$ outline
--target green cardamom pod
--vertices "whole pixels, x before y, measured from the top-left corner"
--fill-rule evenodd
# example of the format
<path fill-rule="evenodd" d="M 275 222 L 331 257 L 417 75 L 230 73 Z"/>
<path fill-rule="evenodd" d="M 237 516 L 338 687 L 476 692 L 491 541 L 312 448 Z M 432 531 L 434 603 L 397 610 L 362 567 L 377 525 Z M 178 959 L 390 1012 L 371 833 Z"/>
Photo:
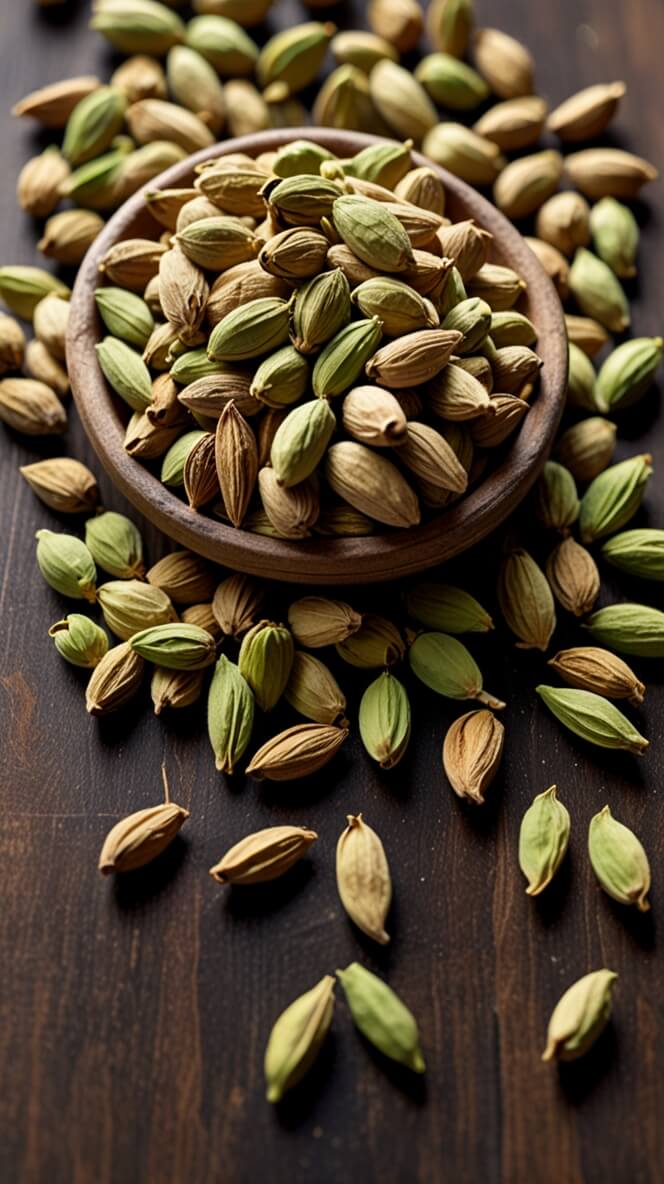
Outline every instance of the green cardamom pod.
<path fill-rule="evenodd" d="M 392 337 L 398 337 L 404 334 L 427 328 L 437 328 L 439 324 L 439 317 L 433 304 L 407 284 L 394 278 L 385 276 L 369 279 L 355 287 L 351 296 L 352 301 L 367 318 L 377 317 L 382 321 L 384 333 Z"/>
<path fill-rule="evenodd" d="M 252 627 L 243 637 L 238 660 L 238 669 L 252 690 L 258 705 L 265 712 L 271 711 L 283 694 L 289 681 L 294 655 L 293 636 L 288 628 L 264 620 Z"/>
<path fill-rule="evenodd" d="M 320 175 L 321 163 L 335 159 L 326 149 L 312 141 L 304 139 L 299 139 L 291 142 L 278 149 L 272 165 L 272 173 L 282 179 L 293 176 L 308 175 Z"/>
<path fill-rule="evenodd" d="M 310 379 L 310 369 L 307 361 L 294 346 L 288 345 L 267 356 L 256 369 L 250 387 L 250 395 L 270 408 L 279 409 L 299 401 L 306 392 Z"/>
<path fill-rule="evenodd" d="M 133 410 L 142 411 L 150 404 L 152 397 L 152 383 L 150 373 L 145 363 L 137 352 L 124 342 L 112 336 L 108 336 L 95 346 L 96 355 L 102 372 L 112 388 Z"/>
<path fill-rule="evenodd" d="M 643 337 L 624 342 L 611 352 L 601 367 L 597 379 L 597 398 L 611 412 L 630 406 L 641 398 L 651 385 L 662 358 L 664 350 L 664 340 L 661 336 L 653 338 Z"/>
<path fill-rule="evenodd" d="M 566 534 L 579 516 L 580 504 L 573 475 L 561 464 L 554 461 L 547 461 L 537 484 L 535 492 L 535 508 L 538 519 L 546 527 Z"/>
<path fill-rule="evenodd" d="M 332 976 L 326 975 L 310 990 L 301 995 L 280 1014 L 271 1031 L 265 1054 L 265 1075 L 267 1086 L 267 1098 L 271 1103 L 280 1101 L 284 1093 L 299 1082 L 314 1062 L 329 1030 L 333 1018 L 335 981 Z"/>
<path fill-rule="evenodd" d="M 96 564 L 110 574 L 120 579 L 129 579 L 140 576 L 144 573 L 142 537 L 134 523 L 124 515 L 111 511 L 104 511 L 86 522 L 85 542 Z"/>
<path fill-rule="evenodd" d="M 235 664 L 222 654 L 217 661 L 209 689 L 207 709 L 208 734 L 215 757 L 216 769 L 232 775 L 251 738 L 254 716 L 254 697 L 251 688 Z"/>
<path fill-rule="evenodd" d="M 635 834 L 612 816 L 610 809 L 607 805 L 591 819 L 588 834 L 588 853 L 593 870 L 603 888 L 612 898 L 625 905 L 636 905 L 640 911 L 648 911 L 650 907 L 647 897 L 650 887 L 651 878 L 649 862 L 644 848 Z"/>
<path fill-rule="evenodd" d="M 48 632 L 53 639 L 57 651 L 65 660 L 78 667 L 95 668 L 108 651 L 108 637 L 104 630 L 88 617 L 81 614 L 71 613 L 67 617 L 51 626 Z"/>
<path fill-rule="evenodd" d="M 579 520 L 580 535 L 583 542 L 592 542 L 618 530 L 632 518 L 641 505 L 647 484 L 652 474 L 652 457 L 648 454 L 642 454 L 608 467 L 592 481 L 581 501 Z"/>
<path fill-rule="evenodd" d="M 431 582 L 424 582 L 413 587 L 405 595 L 405 602 L 408 615 L 429 629 L 448 634 L 461 634 L 469 632 L 487 632 L 495 628 L 492 619 L 488 613 L 476 599 L 462 589 L 450 585 Z"/>
<path fill-rule="evenodd" d="M 538 685 L 536 691 L 554 716 L 574 734 L 600 747 L 625 750 L 641 756 L 650 744 L 615 705 L 600 695 L 580 689 L 560 688 Z"/>
<path fill-rule="evenodd" d="M 494 311 L 491 318 L 490 329 L 490 334 L 496 348 L 516 345 L 533 346 L 537 340 L 537 331 L 535 327 L 526 315 L 513 309 L 501 311 Z"/>
<path fill-rule="evenodd" d="M 210 359 L 205 348 L 187 350 L 171 360 L 170 355 L 167 361 L 172 362 L 169 373 L 172 379 L 182 385 L 188 385 L 204 377 L 220 373 L 223 369 L 222 363 Z"/>
<path fill-rule="evenodd" d="M 291 339 L 298 352 L 306 354 L 315 353 L 346 326 L 351 316 L 350 292 L 348 280 L 339 268 L 324 272 L 313 278 L 296 292 L 291 309 L 290 330 Z"/>
<path fill-rule="evenodd" d="M 195 17 L 186 24 L 185 39 L 187 45 L 196 50 L 208 61 L 223 78 L 240 79 L 253 74 L 259 53 L 257 45 L 237 22 L 216 13 L 206 13 Z"/>
<path fill-rule="evenodd" d="M 415 70 L 415 77 L 420 81 L 436 104 L 450 110 L 471 111 L 489 96 L 489 87 L 480 74 L 466 63 L 449 53 L 439 52 L 424 56 Z"/>
<path fill-rule="evenodd" d="M 653 528 L 643 528 L 621 532 L 605 542 L 602 547 L 602 553 L 605 559 L 614 566 L 638 578 L 660 581 L 664 580 L 664 530 Z"/>
<path fill-rule="evenodd" d="M 599 392 L 597 384 L 597 377 L 592 361 L 578 345 L 570 341 L 568 347 L 568 379 L 566 397 L 568 406 L 591 411 L 605 413 L 609 412 L 609 405 L 604 394 Z"/>
<path fill-rule="evenodd" d="M 68 299 L 71 293 L 69 288 L 61 281 L 43 269 L 31 266 L 16 265 L 0 267 L 0 296 L 8 308 L 17 316 L 26 321 L 31 321 L 35 307 L 43 298 L 52 293 Z"/>
<path fill-rule="evenodd" d="M 125 54 L 146 54 L 159 57 L 175 44 L 183 39 L 184 25 L 179 16 L 165 5 L 154 0 L 95 0 L 90 27 L 101 33 L 114 48 Z"/>
<path fill-rule="evenodd" d="M 184 469 L 187 458 L 194 448 L 208 433 L 202 430 L 193 430 L 185 433 L 174 441 L 163 457 L 160 478 L 163 484 L 173 487 L 183 486 L 184 481 Z"/>
<path fill-rule="evenodd" d="M 613 458 L 616 440 L 616 425 L 599 416 L 591 416 L 578 422 L 566 430 L 559 439 L 557 451 L 560 461 L 571 471 L 577 482 L 587 482 L 591 480 L 607 467 Z"/>
<path fill-rule="evenodd" d="M 266 297 L 250 301 L 230 312 L 214 326 L 208 342 L 208 359 L 215 361 L 240 361 L 257 357 L 286 343 L 288 336 L 289 305 L 287 301 L 276 297 Z"/>
<path fill-rule="evenodd" d="M 583 247 L 578 247 L 569 274 L 569 286 L 582 313 L 594 319 L 611 332 L 621 333 L 630 326 L 630 315 L 628 302 L 620 282 L 609 266 L 605 262 Z"/>
<path fill-rule="evenodd" d="M 610 196 L 605 196 L 595 203 L 590 212 L 590 228 L 596 253 L 611 269 L 620 278 L 631 278 L 637 273 L 635 264 L 639 240 L 639 230 L 637 221 L 629 207 Z"/>
<path fill-rule="evenodd" d="M 394 141 L 383 141 L 368 146 L 347 160 L 340 162 L 343 172 L 348 176 L 383 186 L 391 190 L 412 167 L 412 140 L 401 143 Z"/>
<path fill-rule="evenodd" d="M 420 1044 L 417 1023 L 411 1012 L 387 984 L 355 961 L 343 970 L 337 970 L 337 976 L 342 984 L 354 1023 L 366 1038 L 383 1054 L 418 1073 L 425 1072 L 425 1063 Z"/>
<path fill-rule="evenodd" d="M 144 349 L 154 329 L 154 318 L 148 306 L 140 296 L 125 289 L 115 287 L 99 288 L 94 294 L 97 308 L 106 328 L 113 338 L 117 338 L 138 349 Z"/>
<path fill-rule="evenodd" d="M 93 558 L 88 548 L 83 541 L 72 535 L 42 529 L 36 532 L 37 544 L 36 558 L 41 573 L 51 588 L 65 596 L 74 599 L 85 599 L 93 603 L 97 600 L 97 591 L 96 587 L 97 573 Z"/>
<path fill-rule="evenodd" d="M 123 125 L 127 101 L 121 91 L 112 86 L 101 86 L 80 100 L 70 115 L 65 129 L 62 150 L 63 154 L 72 166 L 76 167 L 102 154 L 110 145 L 116 135 L 120 132 Z"/>
<path fill-rule="evenodd" d="M 336 30 L 333 24 L 313 21 L 292 26 L 277 33 L 267 41 L 260 53 L 256 68 L 260 86 L 265 88 L 276 82 L 285 83 L 290 94 L 297 93 L 314 81 L 322 66 L 330 41 Z"/>
<path fill-rule="evenodd" d="M 392 768 L 402 759 L 408 745 L 411 728 L 411 712 L 407 692 L 403 684 L 388 671 L 384 671 L 364 692 L 359 706 L 359 728 L 362 741 L 367 752 L 383 768 Z"/>
<path fill-rule="evenodd" d="M 356 321 L 348 325 L 335 335 L 318 356 L 313 370 L 312 383 L 314 392 L 318 399 L 326 399 L 340 395 L 354 385 L 365 366 L 376 352 L 382 336 L 382 322 L 376 317 Z"/>
<path fill-rule="evenodd" d="M 453 699 L 475 699 L 494 709 L 502 709 L 506 704 L 484 690 L 481 671 L 467 648 L 454 637 L 438 632 L 421 633 L 411 645 L 408 656 L 411 668 L 420 681 L 437 693 Z"/>
<path fill-rule="evenodd" d="M 115 147 L 110 151 L 82 165 L 73 171 L 61 184 L 59 190 L 61 196 L 71 199 L 78 206 L 93 210 L 105 210 L 114 208 L 121 201 L 120 180 L 123 165 L 127 156 L 132 149 L 134 143 L 118 145 L 114 140 Z"/>
<path fill-rule="evenodd" d="M 602 969 L 590 973 L 577 980 L 563 995 L 554 1009 L 549 1022 L 546 1047 L 542 1056 L 543 1061 L 558 1059 L 564 1061 L 573 1060 L 585 1054 L 602 1032 L 610 1016 L 612 987 L 618 976 L 613 971 Z"/>
<path fill-rule="evenodd" d="M 130 643 L 133 650 L 146 660 L 151 661 L 157 665 L 176 670 L 193 670 L 200 669 L 214 661 L 216 653 L 216 644 L 213 637 L 205 630 L 196 625 L 176 622 L 153 626 L 142 630 L 132 636 Z"/>
<path fill-rule="evenodd" d="M 278 481 L 287 488 L 298 484 L 312 474 L 323 456 L 336 426 L 336 417 L 325 399 L 316 399 L 300 405 L 288 413 L 276 431 L 271 447 L 270 460 Z"/>
<path fill-rule="evenodd" d="M 271 209 L 285 224 L 296 227 L 311 226 L 318 228 L 322 218 L 331 216 L 334 204 L 340 194 L 339 185 L 323 177 L 297 176 L 284 179 L 274 184 L 274 180 L 268 181 L 261 191 Z"/>
<path fill-rule="evenodd" d="M 492 312 L 491 307 L 479 297 L 470 297 L 455 303 L 454 307 L 448 311 L 442 323 L 442 328 L 448 330 L 455 330 L 463 334 L 463 340 L 458 347 L 458 352 L 463 355 L 472 354 L 481 348 L 491 328 Z"/>
<path fill-rule="evenodd" d="M 536 795 L 522 819 L 519 838 L 519 865 L 528 881 L 527 894 L 533 896 L 538 895 L 549 885 L 562 861 L 568 846 L 570 831 L 570 817 L 567 810 L 557 797 L 557 787 L 553 785 L 541 794 Z"/>
<path fill-rule="evenodd" d="M 664 612 L 653 607 L 632 603 L 623 603 L 607 606 L 597 611 L 590 616 L 584 627 L 590 631 L 594 640 L 622 653 L 630 655 L 646 657 L 664 657 Z"/>
<path fill-rule="evenodd" d="M 401 272 L 414 263 L 413 251 L 407 232 L 394 214 L 384 208 L 385 203 L 376 202 L 363 196 L 348 195 L 339 197 L 334 203 L 332 214 L 335 228 L 344 242 L 354 254 L 369 266 L 378 270 L 390 272 Z"/>

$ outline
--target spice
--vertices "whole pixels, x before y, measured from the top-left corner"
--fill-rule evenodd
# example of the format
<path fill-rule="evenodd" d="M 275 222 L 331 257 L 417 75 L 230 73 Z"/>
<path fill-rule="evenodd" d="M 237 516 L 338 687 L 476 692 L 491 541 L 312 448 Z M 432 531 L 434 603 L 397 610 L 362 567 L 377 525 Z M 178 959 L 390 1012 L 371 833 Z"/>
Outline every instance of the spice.
<path fill-rule="evenodd" d="M 139 811 L 124 818 L 113 827 L 106 837 L 99 858 L 99 870 L 105 875 L 115 872 L 127 872 L 142 867 L 153 860 L 169 846 L 189 816 L 189 811 L 171 801 L 165 767 L 162 765 L 165 799 L 160 805 Z"/>
<path fill-rule="evenodd" d="M 478 805 L 483 804 L 485 791 L 494 779 L 501 761 L 505 730 L 503 725 L 490 710 L 478 709 L 467 713 L 457 719 L 448 729 L 445 736 L 442 753 L 443 767 L 454 792 L 460 797 L 468 799 Z"/>
<path fill-rule="evenodd" d="M 564 1061 L 576 1059 L 585 1054 L 595 1042 L 607 1024 L 611 1010 L 611 999 L 613 984 L 618 976 L 613 971 L 602 969 L 586 975 L 575 982 L 563 995 L 554 1009 L 549 1022 L 546 1047 L 541 1059 L 547 1061 L 558 1059 Z"/>
<path fill-rule="evenodd" d="M 641 756 L 650 744 L 614 705 L 602 696 L 585 690 L 556 688 L 539 685 L 535 690 L 557 719 L 578 736 L 600 747 L 622 749 Z"/>
<path fill-rule="evenodd" d="M 210 875 L 219 884 L 256 884 L 270 881 L 284 874 L 294 866 L 318 837 L 315 832 L 302 827 L 286 826 L 273 826 L 247 836 L 230 848 L 218 863 L 210 869 Z"/>
<path fill-rule="evenodd" d="M 643 703 L 646 688 L 627 664 L 615 655 L 604 649 L 596 647 L 577 647 L 558 652 L 548 663 L 569 685 L 597 693 L 610 699 L 627 699 L 638 707 Z"/>
<path fill-rule="evenodd" d="M 454 637 L 442 633 L 430 632 L 420 634 L 411 645 L 408 654 L 409 663 L 414 673 L 426 686 L 440 694 L 453 699 L 475 699 L 494 709 L 502 709 L 506 704 L 483 690 L 482 674 L 467 648 Z"/>
<path fill-rule="evenodd" d="M 650 906 L 647 897 L 650 887 L 650 869 L 647 856 L 637 836 L 628 828 L 612 817 L 610 807 L 606 806 L 591 819 L 588 835 L 588 851 L 592 867 L 601 885 L 608 894 L 620 903 L 628 905 L 635 904 L 640 911 L 648 911 Z"/>
<path fill-rule="evenodd" d="M 356 962 L 351 964 L 344 970 L 337 970 L 337 975 L 344 990 L 353 1020 L 364 1036 L 383 1054 L 418 1073 L 425 1072 L 425 1064 L 420 1045 L 418 1029 L 414 1016 L 391 988 L 381 979 Z"/>
<path fill-rule="evenodd" d="M 338 892 L 345 910 L 356 925 L 368 936 L 381 944 L 386 944 L 390 939 L 384 927 L 391 901 L 392 889 L 389 868 L 382 842 L 374 830 L 364 822 L 362 814 L 346 816 L 348 824 L 338 842 L 336 856 L 336 872 Z"/>
<path fill-rule="evenodd" d="M 535 797 L 522 818 L 519 837 L 519 864 L 528 881 L 527 894 L 531 896 L 539 895 L 551 882 L 566 853 L 570 831 L 570 818 L 567 810 L 557 797 L 557 786 L 553 786 Z"/>
<path fill-rule="evenodd" d="M 324 1041 L 332 1021 L 334 1006 L 334 977 L 326 975 L 318 984 L 295 1000 L 277 1019 L 270 1034 L 265 1055 L 265 1072 L 268 1101 L 279 1102 L 286 1091 L 296 1085 L 312 1065 Z"/>
<path fill-rule="evenodd" d="M 364 691 L 359 710 L 359 728 L 362 741 L 367 752 L 383 768 L 393 768 L 402 758 L 408 745 L 411 729 L 411 711 L 406 689 L 390 672 L 385 671 Z"/>

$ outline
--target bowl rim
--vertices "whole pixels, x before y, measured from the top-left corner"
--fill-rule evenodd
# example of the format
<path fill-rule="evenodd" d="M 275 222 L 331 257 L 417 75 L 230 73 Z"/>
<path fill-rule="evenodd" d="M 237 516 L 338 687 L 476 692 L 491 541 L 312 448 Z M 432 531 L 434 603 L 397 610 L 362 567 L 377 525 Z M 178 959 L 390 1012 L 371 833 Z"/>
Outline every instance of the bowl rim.
<path fill-rule="evenodd" d="M 538 352 L 543 359 L 538 395 L 497 467 L 461 500 L 408 530 L 351 538 L 312 536 L 304 541 L 291 541 L 249 533 L 192 510 L 147 468 L 124 451 L 124 431 L 112 395 L 99 366 L 93 344 L 100 339 L 100 323 L 95 300 L 99 260 L 114 243 L 131 235 L 131 225 L 146 208 L 144 189 L 181 187 L 199 163 L 241 151 L 254 157 L 301 138 L 311 140 L 345 158 L 384 137 L 315 127 L 276 129 L 223 141 L 189 156 L 143 186 L 114 213 L 85 256 L 72 292 L 66 352 L 73 396 L 86 434 L 104 468 L 119 489 L 144 516 L 175 541 L 235 570 L 287 581 L 326 584 L 368 583 L 397 578 L 435 566 L 474 545 L 498 526 L 527 494 L 546 461 L 563 410 L 567 376 L 568 352 L 563 310 L 555 288 L 518 230 L 479 192 L 421 154 L 413 151 L 413 167 L 427 165 L 438 173 L 447 191 L 479 225 L 491 232 L 499 252 L 527 282 L 529 303 L 537 310 Z"/>

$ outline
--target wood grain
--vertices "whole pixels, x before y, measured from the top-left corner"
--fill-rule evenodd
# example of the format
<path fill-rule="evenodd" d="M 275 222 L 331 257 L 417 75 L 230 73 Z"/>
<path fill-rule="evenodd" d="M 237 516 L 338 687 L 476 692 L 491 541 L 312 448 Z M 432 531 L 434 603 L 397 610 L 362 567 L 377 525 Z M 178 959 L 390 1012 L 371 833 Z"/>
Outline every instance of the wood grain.
<path fill-rule="evenodd" d="M 19 480 L 17 465 L 62 450 L 57 441 L 31 443 L 3 430 L 0 442 L 1 796 L 0 1180 L 21 1184 L 229 1184 L 373 1181 L 409 1184 L 658 1184 L 662 1177 L 662 962 L 656 938 L 663 905 L 664 807 L 661 784 L 664 718 L 661 663 L 634 663 L 649 687 L 645 707 L 633 716 L 653 742 L 643 760 L 590 750 L 561 729 L 536 701 L 532 687 L 549 676 L 543 657 L 515 650 L 504 630 L 470 642 L 490 689 L 508 701 L 506 758 L 486 808 L 472 812 L 453 799 L 439 768 L 443 729 L 465 706 L 438 700 L 411 684 L 415 738 L 404 764 L 383 775 L 362 755 L 357 740 L 314 783 L 273 788 L 241 780 L 229 786 L 214 772 L 200 711 L 155 720 L 147 697 L 112 722 L 85 718 L 82 676 L 59 661 L 45 634 L 66 606 L 36 576 L 32 536 L 39 527 L 63 528 Z M 586 0 L 538 6 L 524 0 L 477 0 L 480 19 L 525 38 L 537 56 L 539 87 L 555 103 L 583 83 L 625 77 L 629 98 L 609 139 L 664 162 L 660 99 L 664 9 L 659 1 Z M 324 973 L 357 958 L 388 979 L 418 1015 L 429 1068 L 424 1082 L 413 1083 L 377 1061 L 353 1030 L 340 1000 L 332 1039 L 311 1078 L 276 1111 L 264 1102 L 261 1063 L 265 1039 L 277 1012 Z M 78 9 L 71 23 L 8 3 L 2 8 L 3 108 L 44 81 L 110 64 Z M 391 946 L 375 951 L 347 923 L 334 894 L 333 849 L 347 811 L 361 810 L 383 838 L 395 875 Z M 105 832 L 119 816 L 157 800 L 161 759 L 167 761 L 174 793 L 193 815 L 169 854 L 150 871 L 116 883 L 98 877 L 95 861 Z M 579 974 L 604 963 L 619 972 L 613 1024 L 591 1055 L 559 1072 L 539 1062 L 548 1015 L 560 992 Z M 605 802 L 645 840 L 653 865 L 652 914 L 628 915 L 598 891 L 585 858 L 586 823 Z M 247 830 L 282 821 L 312 825 L 321 839 L 293 876 L 264 891 L 219 890 L 206 869 Z M 555 780 L 573 818 L 571 854 L 557 884 L 538 902 L 525 897 L 515 853 L 519 819 L 531 797 Z M 4 167 L 0 193 L 0 259 L 34 263 L 34 226 L 15 210 L 11 179 L 41 139 L 3 115 L 0 130 Z M 663 190 L 657 184 L 638 213 L 645 229 L 639 281 L 632 291 L 636 332 L 659 333 L 664 302 Z M 664 441 L 657 390 L 620 420 L 620 457 L 648 449 L 654 455 L 656 478 L 638 523 L 664 522 Z M 493 573 L 503 540 L 497 537 L 448 570 L 494 608 Z M 659 590 L 606 573 L 602 597 L 662 602 Z M 512 528 L 543 558 L 549 545 L 524 513 Z M 66 449 L 95 464 L 74 415 Z M 363 681 L 334 665 L 355 710 Z M 579 644 L 580 630 L 562 620 L 554 644 Z M 150 559 L 161 555 L 165 543 L 144 523 Z M 127 509 L 102 474 L 104 505 Z M 260 729 L 256 743 L 291 717 L 280 711 Z M 351 596 L 360 608 L 377 600 L 364 590 Z"/>

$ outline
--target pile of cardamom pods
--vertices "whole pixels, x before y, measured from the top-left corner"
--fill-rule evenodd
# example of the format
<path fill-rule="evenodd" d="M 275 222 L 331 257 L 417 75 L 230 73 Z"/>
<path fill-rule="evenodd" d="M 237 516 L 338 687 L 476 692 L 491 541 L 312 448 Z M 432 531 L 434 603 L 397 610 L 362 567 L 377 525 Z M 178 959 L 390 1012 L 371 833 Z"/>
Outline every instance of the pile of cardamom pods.
<path fill-rule="evenodd" d="M 577 147 L 602 133 L 618 109 L 626 88 L 619 81 L 586 88 L 551 111 L 535 92 L 533 60 L 524 45 L 495 29 L 474 28 L 473 0 L 433 0 L 425 13 L 417 0 L 370 0 L 367 33 L 312 20 L 256 43 L 246 30 L 270 18 L 271 0 L 198 0 L 192 20 L 155 0 L 96 0 L 91 24 L 126 58 L 106 85 L 92 75 L 51 84 L 17 102 L 15 111 L 61 137 L 22 169 L 17 192 L 22 208 L 45 222 L 38 249 L 61 266 L 76 268 L 103 225 L 103 217 L 141 189 L 156 220 L 155 239 L 117 245 L 105 260 L 96 301 L 109 336 L 99 345 L 99 365 L 131 410 L 126 447 L 138 459 L 161 462 L 162 479 L 200 509 L 218 500 L 223 518 L 246 529 L 286 535 L 353 534 L 416 522 L 420 506 L 443 506 L 481 476 L 485 453 L 519 426 L 538 368 L 533 327 L 517 306 L 524 289 L 518 276 L 489 262 L 489 237 L 472 223 L 446 224 L 444 191 L 432 170 L 411 168 L 411 146 L 472 184 L 491 188 L 498 208 L 535 236 L 527 239 L 566 304 L 570 370 L 564 428 L 530 502 L 549 552 L 542 566 L 524 547 L 506 548 L 498 576 L 499 610 L 520 646 L 548 653 L 559 609 L 580 621 L 590 643 L 555 653 L 548 663 L 566 686 L 538 686 L 537 693 L 561 723 L 589 743 L 642 755 L 649 743 L 614 701 L 641 706 L 647 688 L 624 659 L 664 656 L 664 612 L 648 605 L 622 602 L 597 609 L 601 562 L 659 585 L 664 578 L 664 529 L 631 527 L 653 468 L 647 454 L 613 463 L 620 415 L 647 392 L 662 356 L 662 337 L 620 341 L 631 321 L 624 283 L 636 274 L 639 230 L 629 203 L 657 170 L 622 148 Z M 188 551 L 174 551 L 145 571 L 141 535 L 126 516 L 99 509 L 95 477 L 79 460 L 64 456 L 22 466 L 26 481 L 51 511 L 86 516 L 85 535 L 38 531 L 37 562 L 48 583 L 67 599 L 97 605 L 115 642 L 91 615 L 71 611 L 48 631 L 62 658 L 91 670 L 85 705 L 94 716 L 118 709 L 137 693 L 149 662 L 154 712 L 190 706 L 207 690 L 209 736 L 218 770 L 232 774 L 250 747 L 255 709 L 267 713 L 283 697 L 300 720 L 252 752 L 246 772 L 278 781 L 313 774 L 336 755 L 348 735 L 346 696 L 320 650 L 369 673 L 357 724 L 368 755 L 386 770 L 399 763 L 410 741 L 411 715 L 404 665 L 436 694 L 480 704 L 454 721 L 443 740 L 442 767 L 455 794 L 479 806 L 501 761 L 505 731 L 476 661 L 459 636 L 492 630 L 490 614 L 463 589 L 430 580 L 407 588 L 393 615 L 364 614 L 347 602 L 310 594 L 291 602 L 283 625 L 262 614 L 266 587 L 241 575 L 220 573 Z M 0 293 L 10 312 L 0 323 L 0 419 L 26 437 L 63 433 L 67 428 L 65 339 L 70 286 L 41 267 L 2 266 Z M 404 139 L 340 162 L 303 138 L 261 161 L 229 156 L 201 170 L 188 191 L 149 189 L 162 170 L 220 137 L 309 123 L 301 96 L 319 77 L 329 50 L 336 64 L 313 101 L 313 123 Z M 382 841 L 359 815 L 350 815 L 337 849 L 337 884 L 345 911 L 366 935 L 385 943 L 392 882 Z M 303 1077 L 332 1023 L 334 978 L 328 975 L 281 1014 L 267 1043 L 266 1078 L 272 1102 Z M 415 1019 L 387 985 L 356 963 L 338 973 L 355 1023 L 383 1053 L 419 1072 L 425 1068 Z M 587 853 L 600 886 L 623 905 L 646 909 L 651 870 L 641 841 L 605 807 L 590 822 Z M 551 1016 L 544 1059 L 573 1059 L 589 1049 L 608 1019 L 615 973 L 604 968 L 583 976 L 564 994 Z M 570 817 L 553 786 L 536 796 L 522 819 L 518 856 L 530 896 L 547 889 L 569 847 Z M 239 839 L 210 871 L 220 884 L 254 884 L 286 873 L 318 837 L 303 827 L 276 827 Z M 165 849 L 188 817 L 165 786 L 165 801 L 120 821 L 108 835 L 99 860 L 103 873 L 143 866 Z M 445 360 L 414 385 L 411 346 L 425 339 Z M 255 474 L 248 494 L 229 462 L 248 451 Z M 344 394 L 340 427 L 348 438 L 331 445 L 330 399 Z M 399 60 L 420 46 L 425 25 L 431 48 L 412 73 Z M 316 459 L 307 473 L 297 469 L 297 458 L 317 429 Z M 365 501 L 367 465 L 380 472 L 381 496 Z M 327 451 L 323 502 L 311 477 Z M 544 131 L 557 137 L 563 150 L 535 150 Z M 353 462 L 335 464 L 335 449 L 353 449 Z M 29 343 L 15 316 L 33 324 Z M 361 480 L 353 483 L 354 461 L 362 454 Z M 373 385 L 355 386 L 364 366 Z"/>

